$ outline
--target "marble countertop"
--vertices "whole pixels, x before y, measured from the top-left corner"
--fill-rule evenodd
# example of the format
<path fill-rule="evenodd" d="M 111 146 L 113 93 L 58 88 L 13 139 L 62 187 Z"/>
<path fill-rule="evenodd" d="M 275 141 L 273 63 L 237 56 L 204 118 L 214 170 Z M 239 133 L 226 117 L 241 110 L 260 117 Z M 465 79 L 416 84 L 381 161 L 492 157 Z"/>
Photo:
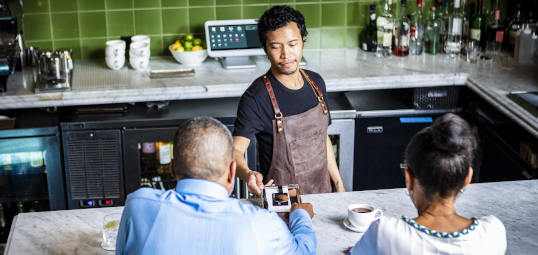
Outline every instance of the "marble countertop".
<path fill-rule="evenodd" d="M 122 213 L 123 207 L 90 209 L 19 214 L 15 219 L 6 250 L 6 255 L 57 254 L 114 254 L 99 248 L 102 240 L 101 227 L 103 216 L 112 213 Z M 507 232 L 508 249 L 506 254 L 534 254 L 538 248 L 538 214 L 538 181 L 525 181 L 473 184 L 469 185 L 457 200 L 456 205 L 459 214 L 469 218 L 474 216 L 479 217 L 492 214 L 501 220 L 505 225 Z M 318 242 L 317 254 L 338 254 L 348 246 L 352 246 L 362 237 L 362 233 L 357 233 L 346 229 L 343 224 L 343 220 L 347 217 L 347 205 L 357 203 L 367 203 L 383 210 L 385 216 L 398 217 L 405 215 L 411 217 L 416 217 L 417 213 L 411 201 L 404 193 L 404 189 L 391 189 L 367 191 L 310 195 L 302 196 L 303 202 L 308 202 L 313 204 L 315 215 L 313 219 L 313 225 Z M 242 202 L 256 204 L 260 203 L 259 199 L 249 199 Z"/>
<path fill-rule="evenodd" d="M 443 55 L 434 56 L 426 54 L 402 58 L 393 56 L 383 59 L 357 49 L 342 49 L 338 50 L 305 50 L 304 57 L 308 62 L 306 68 L 319 73 L 325 80 L 328 91 L 345 91 L 455 85 L 466 85 L 538 139 L 538 119 L 506 97 L 512 91 L 538 91 L 538 67 L 533 65 L 516 65 L 512 70 L 504 69 L 499 60 L 489 63 L 470 64 L 465 61 L 451 59 Z M 193 77 L 162 79 L 151 79 L 149 74 L 150 70 L 185 68 L 189 66 L 180 65 L 172 57 L 155 57 L 151 59 L 149 67 L 139 73 L 125 66 L 117 72 L 107 68 L 104 60 L 75 60 L 72 91 L 40 94 L 33 93 L 34 83 L 33 69 L 28 68 L 9 77 L 8 84 L 8 92 L 0 96 L 0 109 L 9 109 L 100 104 L 224 97 L 239 97 L 254 80 L 269 69 L 270 64 L 265 56 L 255 57 L 257 69 L 235 70 L 224 70 L 216 59 L 208 58 L 203 64 L 193 67 L 197 75 Z"/>

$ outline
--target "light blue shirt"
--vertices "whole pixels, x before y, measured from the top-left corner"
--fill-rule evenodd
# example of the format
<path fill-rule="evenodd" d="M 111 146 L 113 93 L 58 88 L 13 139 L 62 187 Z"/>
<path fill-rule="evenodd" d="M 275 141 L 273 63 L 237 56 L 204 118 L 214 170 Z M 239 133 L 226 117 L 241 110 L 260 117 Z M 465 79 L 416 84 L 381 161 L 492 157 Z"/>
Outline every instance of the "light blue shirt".
<path fill-rule="evenodd" d="M 275 213 L 259 207 L 247 204 L 243 204 L 235 198 L 230 198 L 227 190 L 221 185 L 217 183 L 198 179 L 185 179 L 178 182 L 176 190 L 163 191 L 149 188 L 142 188 L 128 196 L 121 220 L 116 247 L 116 254 L 250 254 L 315 254 L 317 243 L 309 214 L 305 210 L 299 209 L 294 211 L 290 214 L 289 229 L 283 220 Z"/>

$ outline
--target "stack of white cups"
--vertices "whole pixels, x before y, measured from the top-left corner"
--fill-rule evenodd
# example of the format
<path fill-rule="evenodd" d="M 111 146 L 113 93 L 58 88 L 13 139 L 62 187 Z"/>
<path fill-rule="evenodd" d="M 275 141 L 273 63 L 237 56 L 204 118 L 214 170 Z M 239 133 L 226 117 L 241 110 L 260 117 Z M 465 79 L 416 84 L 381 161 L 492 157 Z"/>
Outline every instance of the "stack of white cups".
<path fill-rule="evenodd" d="M 147 67 L 149 63 L 150 51 L 150 37 L 143 35 L 139 35 L 131 37 L 130 52 L 129 51 L 130 59 L 130 63 L 133 69 L 139 71 L 143 70 Z"/>
<path fill-rule="evenodd" d="M 125 65 L 125 56 L 126 42 L 122 40 L 113 40 L 111 41 L 106 42 L 106 63 L 108 67 L 114 70 L 118 70 Z"/>

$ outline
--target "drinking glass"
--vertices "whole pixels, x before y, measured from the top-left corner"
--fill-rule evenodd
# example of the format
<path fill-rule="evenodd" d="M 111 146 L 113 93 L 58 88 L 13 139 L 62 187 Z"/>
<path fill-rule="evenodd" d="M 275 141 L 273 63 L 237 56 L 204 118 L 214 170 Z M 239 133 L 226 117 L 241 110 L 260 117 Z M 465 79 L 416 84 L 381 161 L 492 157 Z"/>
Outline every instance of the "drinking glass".
<path fill-rule="evenodd" d="M 501 43 L 494 41 L 487 41 L 486 44 L 485 55 L 491 59 L 494 60 L 496 56 L 498 56 L 501 52 Z"/>
<path fill-rule="evenodd" d="M 480 58 L 482 48 L 479 46 L 479 42 L 474 40 L 472 40 L 468 42 L 465 48 L 466 48 L 467 57 L 467 61 L 474 64 L 477 63 L 479 58 Z"/>
<path fill-rule="evenodd" d="M 105 216 L 103 222 L 102 232 L 103 236 L 103 242 L 101 243 L 101 247 L 106 250 L 110 251 L 114 251 L 116 247 L 116 241 L 122 214 L 118 213 L 114 213 L 116 214 L 110 214 Z"/>

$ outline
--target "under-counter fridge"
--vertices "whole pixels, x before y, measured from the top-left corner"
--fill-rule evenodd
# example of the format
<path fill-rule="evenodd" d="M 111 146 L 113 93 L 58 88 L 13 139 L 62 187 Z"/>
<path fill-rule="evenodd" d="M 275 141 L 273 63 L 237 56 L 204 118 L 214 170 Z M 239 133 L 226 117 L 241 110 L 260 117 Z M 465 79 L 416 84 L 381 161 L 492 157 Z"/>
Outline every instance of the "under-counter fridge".
<path fill-rule="evenodd" d="M 405 188 L 405 178 L 400 167 L 404 160 L 404 153 L 407 145 L 414 135 L 425 127 L 430 126 L 436 118 L 447 113 L 461 114 L 462 110 L 457 102 L 443 109 L 415 109 L 414 96 L 417 92 L 410 88 L 404 89 L 394 89 L 345 92 L 346 97 L 356 110 L 354 152 L 353 191 L 399 188 Z M 447 87 L 429 88 L 433 92 L 433 96 L 450 95 L 450 93 L 441 93 L 447 90 Z"/>
<path fill-rule="evenodd" d="M 68 205 L 69 209 L 91 208 L 113 206 L 122 206 L 129 194 L 142 187 L 148 187 L 164 190 L 175 188 L 177 182 L 170 174 L 169 164 L 173 156 L 173 140 L 178 127 L 186 120 L 194 117 L 203 116 L 214 117 L 225 125 L 232 133 L 239 98 L 220 98 L 216 99 L 169 101 L 160 109 L 155 106 L 148 107 L 146 103 L 138 103 L 127 106 L 126 113 L 98 114 L 77 114 L 73 108 L 70 113 L 65 114 L 60 124 L 61 128 L 66 176 Z M 250 142 L 245 156 L 250 169 L 257 169 L 256 156 L 256 140 Z M 236 185 L 232 195 L 238 198 L 245 198 L 248 193 L 245 183 L 236 179 Z"/>
<path fill-rule="evenodd" d="M 64 182 L 62 172 L 60 145 L 60 133 L 58 127 L 59 115 L 36 110 L 19 110 L 8 113 L 15 116 L 15 124 L 13 129 L 0 130 L 0 255 L 7 240 L 13 219 L 18 213 L 61 210 L 66 209 L 65 204 Z M 4 110 L 0 115 L 6 115 Z"/>

